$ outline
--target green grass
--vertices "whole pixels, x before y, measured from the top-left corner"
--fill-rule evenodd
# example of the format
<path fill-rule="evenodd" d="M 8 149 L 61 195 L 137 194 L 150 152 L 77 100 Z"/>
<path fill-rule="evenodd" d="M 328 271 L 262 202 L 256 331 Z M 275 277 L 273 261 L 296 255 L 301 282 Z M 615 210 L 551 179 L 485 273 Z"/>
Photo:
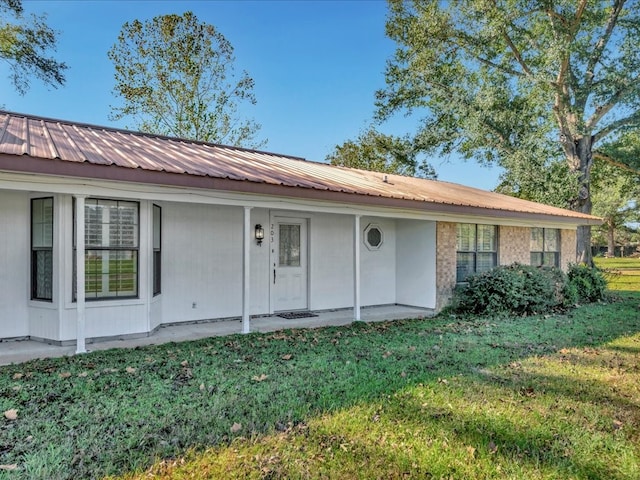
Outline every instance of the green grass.
<path fill-rule="evenodd" d="M 584 306 L 565 315 L 512 318 L 459 317 L 443 315 L 436 318 L 330 328 L 232 336 L 129 350 L 115 350 L 68 358 L 37 361 L 0 368 L 0 465 L 16 465 L 16 470 L 0 470 L 0 479 L 100 478 L 107 475 L 142 478 L 418 478 L 637 479 L 640 466 L 640 294 L 622 292 L 611 302 Z M 4 419 L 2 412 L 17 409 L 17 420 Z"/>
<path fill-rule="evenodd" d="M 608 258 L 598 257 L 593 260 L 597 266 L 605 271 L 609 286 L 612 290 L 631 291 L 640 291 L 640 258 Z"/>

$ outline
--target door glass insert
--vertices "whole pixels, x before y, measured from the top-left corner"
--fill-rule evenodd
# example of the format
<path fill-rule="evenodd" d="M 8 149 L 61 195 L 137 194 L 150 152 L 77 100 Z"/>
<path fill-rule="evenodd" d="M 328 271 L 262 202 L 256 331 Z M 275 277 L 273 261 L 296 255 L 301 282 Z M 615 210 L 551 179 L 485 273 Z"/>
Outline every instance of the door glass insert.
<path fill-rule="evenodd" d="M 301 244 L 300 239 L 300 225 L 280 224 L 279 227 L 279 266 L 283 267 L 284 266 L 296 267 L 300 266 L 300 248 Z"/>

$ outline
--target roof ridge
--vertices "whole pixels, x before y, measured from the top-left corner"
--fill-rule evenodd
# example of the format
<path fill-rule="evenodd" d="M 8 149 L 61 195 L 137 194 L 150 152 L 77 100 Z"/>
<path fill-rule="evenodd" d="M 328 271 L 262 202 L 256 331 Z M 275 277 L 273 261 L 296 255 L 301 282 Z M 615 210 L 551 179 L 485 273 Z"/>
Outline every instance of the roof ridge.
<path fill-rule="evenodd" d="M 229 145 L 215 143 L 184 138 L 166 135 L 156 134 L 122 128 L 68 120 L 23 113 L 0 109 L 0 115 L 4 114 L 16 117 L 23 117 L 26 119 L 38 120 L 46 122 L 52 122 L 72 126 L 100 130 L 116 132 L 122 133 L 128 135 L 148 137 L 171 141 L 196 144 L 208 146 L 262 154 L 287 158 L 302 161 L 309 161 L 302 157 L 261 150 Z"/>

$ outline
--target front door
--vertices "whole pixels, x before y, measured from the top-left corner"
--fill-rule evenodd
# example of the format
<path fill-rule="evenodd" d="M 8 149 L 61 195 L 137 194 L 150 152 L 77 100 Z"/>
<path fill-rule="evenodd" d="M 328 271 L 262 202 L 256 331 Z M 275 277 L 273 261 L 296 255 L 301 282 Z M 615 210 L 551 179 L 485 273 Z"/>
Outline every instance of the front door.
<path fill-rule="evenodd" d="M 308 294 L 307 281 L 308 275 L 307 262 L 307 220 L 302 218 L 280 217 L 273 216 L 270 227 L 271 240 L 271 296 L 272 308 L 273 312 L 296 310 L 303 310 L 308 308 Z"/>

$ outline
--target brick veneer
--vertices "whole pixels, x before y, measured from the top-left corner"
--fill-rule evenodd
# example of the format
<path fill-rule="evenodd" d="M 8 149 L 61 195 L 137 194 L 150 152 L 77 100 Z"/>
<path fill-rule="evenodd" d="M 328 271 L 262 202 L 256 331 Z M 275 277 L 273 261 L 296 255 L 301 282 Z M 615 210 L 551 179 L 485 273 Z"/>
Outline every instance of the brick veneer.
<path fill-rule="evenodd" d="M 569 263 L 576 263 L 576 230 L 561 230 L 561 240 L 560 265 L 562 269 L 566 271 L 568 267 Z"/>
<path fill-rule="evenodd" d="M 457 224 L 449 222 L 437 222 L 436 237 L 436 279 L 437 299 L 436 306 L 437 310 L 443 308 L 449 301 L 456 284 L 456 246 Z M 530 227 L 499 226 L 499 241 L 498 262 L 502 265 L 508 265 L 516 262 L 524 264 L 530 264 Z M 561 237 L 561 255 L 560 264 L 562 269 L 566 271 L 569 263 L 575 262 L 576 253 L 576 231 L 564 229 L 560 231 Z"/>
<path fill-rule="evenodd" d="M 436 235 L 436 282 L 437 296 L 436 307 L 438 311 L 445 306 L 449 301 L 456 283 L 456 246 L 457 224 L 448 222 L 437 222 Z"/>
<path fill-rule="evenodd" d="M 499 265 L 509 265 L 515 263 L 526 264 L 530 264 L 530 236 L 531 238 L 530 227 L 499 226 L 498 243 L 499 247 L 498 258 Z"/>

